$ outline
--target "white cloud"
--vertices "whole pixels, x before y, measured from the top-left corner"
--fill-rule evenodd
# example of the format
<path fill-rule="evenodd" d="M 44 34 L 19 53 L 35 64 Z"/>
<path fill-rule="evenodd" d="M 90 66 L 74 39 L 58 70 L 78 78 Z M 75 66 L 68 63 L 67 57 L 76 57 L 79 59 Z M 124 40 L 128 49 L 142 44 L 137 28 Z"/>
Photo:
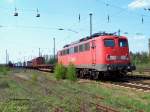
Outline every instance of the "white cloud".
<path fill-rule="evenodd" d="M 132 9 L 145 8 L 146 8 L 150 7 L 150 0 L 135 0 L 129 4 L 128 5 L 129 8 Z"/>

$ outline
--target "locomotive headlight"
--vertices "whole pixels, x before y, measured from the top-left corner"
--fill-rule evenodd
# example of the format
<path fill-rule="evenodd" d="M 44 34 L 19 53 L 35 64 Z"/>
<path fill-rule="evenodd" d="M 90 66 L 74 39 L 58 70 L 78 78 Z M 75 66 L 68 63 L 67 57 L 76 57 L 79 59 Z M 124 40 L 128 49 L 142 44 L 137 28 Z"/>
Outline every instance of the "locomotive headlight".
<path fill-rule="evenodd" d="M 107 55 L 107 59 L 108 61 L 115 60 L 118 58 L 115 56 Z"/>
<path fill-rule="evenodd" d="M 106 60 L 110 61 L 110 55 L 107 55 L 106 58 Z"/>
<path fill-rule="evenodd" d="M 129 55 L 127 53 L 126 58 L 126 60 L 129 60 Z"/>
<path fill-rule="evenodd" d="M 121 56 L 121 60 L 128 60 L 129 59 L 128 55 L 124 56 Z"/>
<path fill-rule="evenodd" d="M 117 56 L 110 56 L 110 60 L 117 60 Z"/>

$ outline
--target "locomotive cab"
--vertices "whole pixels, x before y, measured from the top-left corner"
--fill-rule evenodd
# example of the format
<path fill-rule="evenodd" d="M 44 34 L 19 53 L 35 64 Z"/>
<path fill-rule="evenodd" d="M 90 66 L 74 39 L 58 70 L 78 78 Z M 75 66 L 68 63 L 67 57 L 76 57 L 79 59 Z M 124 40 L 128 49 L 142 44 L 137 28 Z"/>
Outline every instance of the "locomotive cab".
<path fill-rule="evenodd" d="M 121 37 L 115 36 L 107 36 L 109 37 L 104 37 L 103 39 L 104 51 L 103 49 L 104 54 L 103 52 L 105 58 L 105 62 L 104 62 L 107 66 L 107 71 L 125 71 L 123 72 L 127 71 L 129 72 L 136 69 L 135 68 L 133 65 L 131 65 L 129 50 L 128 41 L 126 37 L 120 36 Z"/>

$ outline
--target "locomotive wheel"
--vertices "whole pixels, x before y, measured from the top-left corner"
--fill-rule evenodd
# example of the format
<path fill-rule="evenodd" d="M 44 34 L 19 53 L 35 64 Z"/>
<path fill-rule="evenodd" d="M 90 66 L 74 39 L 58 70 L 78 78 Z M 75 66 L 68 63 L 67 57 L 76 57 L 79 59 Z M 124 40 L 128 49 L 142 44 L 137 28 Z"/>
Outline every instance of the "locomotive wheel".
<path fill-rule="evenodd" d="M 103 72 L 99 72 L 99 80 L 103 80 L 104 78 L 104 73 Z"/>
<path fill-rule="evenodd" d="M 84 71 L 82 70 L 80 70 L 80 78 L 82 78 L 83 80 L 84 76 Z"/>
<path fill-rule="evenodd" d="M 95 80 L 94 76 L 95 78 L 95 71 L 91 71 L 90 79 L 91 78 L 93 80 Z"/>
<path fill-rule="evenodd" d="M 120 71 L 119 74 L 119 78 L 124 78 L 127 74 L 127 72 L 125 71 Z"/>
<path fill-rule="evenodd" d="M 80 70 L 78 69 L 77 68 L 76 73 L 77 78 L 80 78 Z"/>
<path fill-rule="evenodd" d="M 94 72 L 94 80 L 98 80 L 99 78 L 99 72 L 92 71 Z"/>
<path fill-rule="evenodd" d="M 93 75 L 94 75 L 91 70 L 90 72 L 89 70 L 89 77 L 92 81 L 93 79 Z"/>

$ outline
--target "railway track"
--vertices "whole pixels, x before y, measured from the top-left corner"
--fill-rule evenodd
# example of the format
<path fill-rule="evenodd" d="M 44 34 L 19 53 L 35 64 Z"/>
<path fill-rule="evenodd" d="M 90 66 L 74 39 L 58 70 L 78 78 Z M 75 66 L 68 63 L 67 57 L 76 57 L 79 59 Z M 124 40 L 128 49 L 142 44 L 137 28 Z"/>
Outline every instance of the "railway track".
<path fill-rule="evenodd" d="M 141 70 L 137 69 L 136 71 L 138 72 L 141 71 L 146 72 L 150 72 L 150 68 L 145 68 Z"/>
<path fill-rule="evenodd" d="M 150 92 L 150 83 L 144 83 L 140 81 L 143 80 L 150 80 L 150 77 L 146 76 L 137 76 L 139 75 L 135 76 L 133 76 L 129 75 L 131 76 L 126 76 L 116 82 L 115 80 L 114 82 L 110 80 L 111 81 L 107 81 L 104 83 L 108 83 L 106 82 L 110 83 L 115 86 L 119 86 L 122 87 L 129 88 L 139 91 Z M 35 69 L 42 72 L 53 72 L 53 70 L 52 69 L 40 68 L 39 69 Z"/>
<path fill-rule="evenodd" d="M 131 80 L 116 81 L 110 81 L 112 80 L 108 81 L 103 81 L 98 84 L 110 84 L 117 87 L 129 88 L 137 91 L 150 92 L 150 83 L 147 83 L 133 80 L 129 81 Z M 85 79 L 87 80 L 84 79 L 82 79 L 78 82 L 81 83 L 95 83 L 95 81 L 89 80 Z"/>
<path fill-rule="evenodd" d="M 123 83 L 112 83 L 112 85 L 121 87 L 135 89 L 133 90 L 139 91 L 150 92 L 150 85 L 139 83 L 125 82 Z"/>
<path fill-rule="evenodd" d="M 135 80 L 142 80 L 149 79 L 150 81 L 150 77 L 142 76 L 129 76 L 125 77 L 125 81 L 126 80 L 130 82 L 116 82 L 110 83 L 115 86 L 120 86 L 121 87 L 135 89 L 133 90 L 139 91 L 150 92 L 150 83 L 143 83 L 138 81 L 138 82 Z M 40 69 L 40 71 L 45 72 L 50 72 L 50 70 L 46 69 Z"/>
<path fill-rule="evenodd" d="M 91 104 L 96 105 L 96 110 L 99 112 L 119 112 L 119 111 L 115 109 L 108 106 L 102 105 L 103 104 L 98 104 L 91 102 Z"/>

